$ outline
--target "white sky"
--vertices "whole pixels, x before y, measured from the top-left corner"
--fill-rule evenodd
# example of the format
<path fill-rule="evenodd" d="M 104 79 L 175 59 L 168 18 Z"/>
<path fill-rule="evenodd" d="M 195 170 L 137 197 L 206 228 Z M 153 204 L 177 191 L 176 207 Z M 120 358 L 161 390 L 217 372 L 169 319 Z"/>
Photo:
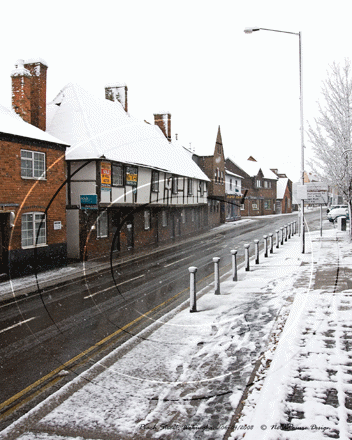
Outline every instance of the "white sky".
<path fill-rule="evenodd" d="M 71 1 L 20 0 L 2 5 L 0 89 L 0 104 L 9 107 L 11 103 L 11 85 L 10 74 L 17 59 L 40 57 L 48 62 L 48 101 L 52 100 L 64 85 L 70 82 L 77 82 L 92 93 L 104 97 L 104 85 L 113 82 L 126 82 L 129 89 L 129 112 L 135 116 L 153 122 L 153 113 L 166 110 L 172 113 L 172 134 L 177 133 L 185 146 L 191 144 L 197 154 L 211 154 L 214 148 L 218 125 L 221 126 L 225 155 L 239 159 L 251 155 L 258 158 L 265 158 L 265 164 L 284 172 L 295 182 L 299 177 L 301 151 L 300 146 L 298 36 L 261 31 L 246 36 L 243 31 L 245 27 L 254 26 L 302 33 L 303 63 L 304 121 L 311 120 L 317 116 L 316 102 L 321 97 L 321 84 L 326 75 L 329 64 L 351 57 L 352 28 L 350 24 L 351 4 L 349 0 L 297 0 L 293 1 L 259 0 L 176 0 L 137 0 L 88 2 L 79 0 Z M 306 157 L 310 154 L 307 144 Z"/>

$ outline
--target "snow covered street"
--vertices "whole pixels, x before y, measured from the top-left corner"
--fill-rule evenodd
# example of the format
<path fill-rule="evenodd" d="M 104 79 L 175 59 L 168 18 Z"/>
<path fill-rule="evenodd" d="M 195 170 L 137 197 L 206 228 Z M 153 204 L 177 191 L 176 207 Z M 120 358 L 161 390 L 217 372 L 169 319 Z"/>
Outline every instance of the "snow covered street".
<path fill-rule="evenodd" d="M 348 425 L 352 417 L 352 359 L 349 353 L 352 335 L 350 316 L 351 291 L 346 281 L 352 268 L 352 257 L 346 233 L 325 229 L 321 240 L 317 231 L 307 235 L 307 251 L 303 256 L 300 252 L 300 240 L 297 234 L 267 258 L 262 255 L 258 266 L 251 259 L 251 270 L 247 272 L 240 268 L 238 282 L 233 282 L 229 273 L 221 279 L 221 295 L 214 295 L 213 284 L 199 294 L 196 313 L 190 313 L 188 304 L 184 304 L 164 318 L 164 323 L 157 322 L 72 381 L 1 433 L 3 439 L 39 440 L 106 439 L 210 439 L 293 439 L 350 438 L 352 432 Z"/>

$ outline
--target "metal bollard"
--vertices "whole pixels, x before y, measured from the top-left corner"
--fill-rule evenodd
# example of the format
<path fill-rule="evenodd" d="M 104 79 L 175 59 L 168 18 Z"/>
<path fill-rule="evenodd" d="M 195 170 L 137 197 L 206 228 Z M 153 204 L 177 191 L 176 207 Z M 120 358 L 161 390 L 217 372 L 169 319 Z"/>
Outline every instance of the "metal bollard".
<path fill-rule="evenodd" d="M 267 240 L 268 236 L 266 235 L 263 236 L 264 242 L 264 257 L 267 258 L 268 256 L 268 249 Z"/>
<path fill-rule="evenodd" d="M 259 240 L 255 239 L 257 240 L 254 240 L 255 246 L 255 264 L 259 264 Z"/>
<path fill-rule="evenodd" d="M 288 224 L 284 225 L 284 228 L 285 236 L 284 240 L 287 241 L 287 225 Z"/>
<path fill-rule="evenodd" d="M 273 233 L 270 233 L 269 236 L 269 245 L 270 253 L 273 253 Z"/>
<path fill-rule="evenodd" d="M 188 268 L 188 269 L 190 273 L 190 313 L 195 312 L 197 311 L 196 304 L 196 277 L 197 267 L 192 266 Z"/>
<path fill-rule="evenodd" d="M 292 238 L 291 237 L 291 223 L 288 223 L 287 227 L 288 235 L 288 239 Z"/>
<path fill-rule="evenodd" d="M 276 248 L 279 248 L 279 232 L 281 231 L 277 230 L 276 231 Z"/>
<path fill-rule="evenodd" d="M 232 277 L 233 281 L 237 281 L 238 277 L 237 276 L 237 250 L 231 250 L 232 258 Z"/>
<path fill-rule="evenodd" d="M 213 259 L 214 265 L 214 269 L 215 287 L 215 295 L 220 295 L 220 284 L 219 269 L 219 265 L 220 257 L 214 257 Z"/>
<path fill-rule="evenodd" d="M 249 250 L 250 244 L 244 244 L 245 252 L 245 271 L 249 271 L 250 270 L 249 257 Z"/>
<path fill-rule="evenodd" d="M 284 227 L 280 227 L 281 235 L 281 245 L 285 244 L 284 243 Z"/>

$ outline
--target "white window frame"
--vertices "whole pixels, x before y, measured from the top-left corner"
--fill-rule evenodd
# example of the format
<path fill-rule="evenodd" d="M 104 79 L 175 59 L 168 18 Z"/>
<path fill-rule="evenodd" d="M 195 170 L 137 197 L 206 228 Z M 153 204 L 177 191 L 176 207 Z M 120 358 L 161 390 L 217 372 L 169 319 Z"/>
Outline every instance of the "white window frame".
<path fill-rule="evenodd" d="M 264 200 L 264 210 L 269 210 L 273 209 L 271 207 L 271 201 L 270 199 L 268 200 Z"/>
<path fill-rule="evenodd" d="M 257 179 L 256 180 L 256 186 L 257 188 L 261 188 L 262 187 L 262 183 L 261 180 Z"/>
<path fill-rule="evenodd" d="M 163 227 L 167 227 L 168 225 L 168 214 L 166 210 L 162 210 L 162 225 Z"/>
<path fill-rule="evenodd" d="M 192 196 L 193 194 L 193 179 L 189 178 L 187 180 L 187 194 L 188 196 Z"/>
<path fill-rule="evenodd" d="M 144 213 L 144 229 L 146 230 L 150 230 L 151 226 L 151 214 L 150 210 L 145 210 Z"/>
<path fill-rule="evenodd" d="M 22 214 L 21 220 L 21 246 L 23 249 L 28 248 L 38 247 L 47 245 L 46 218 L 45 213 L 41 212 L 30 212 Z M 32 226 L 27 229 L 24 228 L 25 224 Z M 41 232 L 38 238 L 38 243 L 37 238 L 39 228 Z M 29 232 L 29 233 L 25 239 L 24 235 Z M 31 219 L 27 217 L 33 216 Z M 26 241 L 26 244 L 23 242 Z M 26 222 L 26 218 L 28 219 Z"/>
<path fill-rule="evenodd" d="M 154 192 L 159 192 L 159 171 L 153 170 L 152 169 L 151 184 L 151 191 Z"/>
<path fill-rule="evenodd" d="M 21 149 L 21 178 L 25 179 L 46 180 L 46 153 L 36 151 Z M 22 167 L 23 161 L 30 163 L 31 167 Z M 43 167 L 39 169 L 35 167 L 36 163 L 42 163 Z M 30 175 L 25 175 L 27 170 L 30 171 Z M 23 157 L 26 153 L 29 157 Z"/>
<path fill-rule="evenodd" d="M 101 211 L 97 219 L 97 238 L 107 238 L 109 229 L 108 226 L 108 211 L 106 210 L 102 211 Z"/>
<path fill-rule="evenodd" d="M 184 224 L 186 223 L 186 212 L 184 208 L 183 208 L 181 212 L 181 217 L 183 225 Z"/>
<path fill-rule="evenodd" d="M 178 194 L 178 177 L 176 176 L 172 176 L 172 193 L 174 194 Z"/>
<path fill-rule="evenodd" d="M 125 177 L 124 166 L 120 164 L 112 164 L 112 186 L 117 187 L 123 187 L 125 182 L 124 183 Z M 116 173 L 115 170 L 119 169 L 119 173 Z"/>

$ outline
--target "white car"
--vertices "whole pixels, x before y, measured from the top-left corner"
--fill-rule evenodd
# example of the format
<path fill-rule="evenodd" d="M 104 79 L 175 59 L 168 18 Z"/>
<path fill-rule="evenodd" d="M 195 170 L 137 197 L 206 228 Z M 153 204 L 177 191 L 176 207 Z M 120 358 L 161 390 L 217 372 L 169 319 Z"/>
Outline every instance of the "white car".
<path fill-rule="evenodd" d="M 348 205 L 339 205 L 339 207 L 334 208 L 330 210 L 327 216 L 327 217 L 330 222 L 334 222 L 338 217 L 343 216 L 347 218 L 348 220 L 349 216 L 348 209 Z"/>

